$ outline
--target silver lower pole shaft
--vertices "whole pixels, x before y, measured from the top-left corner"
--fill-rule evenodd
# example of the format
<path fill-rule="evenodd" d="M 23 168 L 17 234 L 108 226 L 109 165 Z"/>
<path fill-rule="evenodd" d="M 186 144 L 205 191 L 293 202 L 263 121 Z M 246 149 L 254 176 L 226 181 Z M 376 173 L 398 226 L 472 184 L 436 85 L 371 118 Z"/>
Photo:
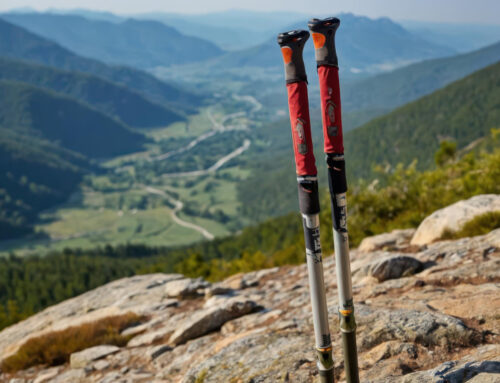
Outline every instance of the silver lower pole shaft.
<path fill-rule="evenodd" d="M 306 253 L 309 287 L 313 318 L 313 322 L 317 360 L 317 366 L 319 373 L 321 383 L 334 383 L 334 365 L 332 351 L 331 337 L 329 328 L 328 313 L 324 280 L 323 264 L 320 237 L 320 231 L 318 185 L 316 176 L 302 176 L 297 178 L 300 210 L 302 215 Z"/>
<path fill-rule="evenodd" d="M 317 365 L 320 375 L 320 379 L 322 383 L 330 383 L 334 382 L 333 362 L 331 338 L 329 327 L 328 314 L 325 289 L 322 256 L 320 241 L 319 214 L 312 215 L 303 215 L 303 222 L 306 247 L 306 253 L 309 285 L 312 310 L 316 350 L 318 359 Z"/>
<path fill-rule="evenodd" d="M 349 244 L 346 220 L 347 215 L 346 206 L 346 193 L 334 194 L 335 201 L 334 218 L 337 223 L 334 227 L 333 232 L 336 269 L 339 301 L 339 307 L 340 329 L 342 333 L 344 361 L 346 380 L 349 383 L 359 383 L 359 378 L 356 339 L 356 327 L 352 291 L 352 283 L 349 250 Z"/>
<path fill-rule="evenodd" d="M 331 199 L 331 209 L 332 213 L 334 245 L 337 279 L 339 302 L 339 309 L 340 329 L 342 333 L 345 374 L 347 383 L 359 383 L 359 377 L 357 353 L 356 338 L 356 325 L 354 311 L 350 262 L 348 233 L 347 226 L 347 204 L 346 197 L 347 185 L 345 173 L 345 162 L 343 154 L 327 154 L 328 176 Z"/>

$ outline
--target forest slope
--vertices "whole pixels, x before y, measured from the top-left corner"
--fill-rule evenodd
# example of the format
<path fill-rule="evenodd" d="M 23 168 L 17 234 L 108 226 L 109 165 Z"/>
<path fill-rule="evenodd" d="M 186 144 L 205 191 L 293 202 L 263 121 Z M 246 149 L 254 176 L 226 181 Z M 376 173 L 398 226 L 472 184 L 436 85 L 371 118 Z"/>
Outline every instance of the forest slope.
<path fill-rule="evenodd" d="M 104 113 L 118 118 L 126 124 L 136 127 L 152 127 L 165 126 L 173 122 L 183 120 L 184 117 L 172 109 L 150 101 L 137 92 L 132 91 L 125 87 L 106 80 L 94 75 L 57 69 L 24 61 L 0 57 L 0 79 L 24 82 L 54 91 L 89 104 Z"/>

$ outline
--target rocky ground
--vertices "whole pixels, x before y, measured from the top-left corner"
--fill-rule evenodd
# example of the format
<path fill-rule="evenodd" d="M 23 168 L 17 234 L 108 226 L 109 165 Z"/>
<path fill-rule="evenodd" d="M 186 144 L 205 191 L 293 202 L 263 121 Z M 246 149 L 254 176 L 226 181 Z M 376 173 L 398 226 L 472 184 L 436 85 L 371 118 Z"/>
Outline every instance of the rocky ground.
<path fill-rule="evenodd" d="M 177 382 L 181 383 L 244 382 L 315 382 L 316 376 L 313 333 L 305 265 L 284 267 L 237 275 L 217 284 L 210 284 L 200 279 L 188 279 L 180 275 L 157 274 L 137 276 L 116 281 L 50 308 L 0 333 L 0 360 L 11 354 L 30 337 L 122 313 L 133 312 L 149 317 L 145 323 L 124 330 L 128 334 L 135 335 L 125 347 L 99 346 L 73 354 L 69 364 L 51 368 L 35 367 L 10 375 L 0 375 L 0 381 L 16 383 L 67 382 Z M 359 362 L 362 382 L 500 382 L 500 228 L 484 236 L 419 245 L 410 244 L 415 230 L 404 230 L 366 239 L 358 249 L 351 252 L 358 335 Z M 336 279 L 332 256 L 324 259 L 337 380 L 343 380 L 343 365 L 338 327 Z"/>

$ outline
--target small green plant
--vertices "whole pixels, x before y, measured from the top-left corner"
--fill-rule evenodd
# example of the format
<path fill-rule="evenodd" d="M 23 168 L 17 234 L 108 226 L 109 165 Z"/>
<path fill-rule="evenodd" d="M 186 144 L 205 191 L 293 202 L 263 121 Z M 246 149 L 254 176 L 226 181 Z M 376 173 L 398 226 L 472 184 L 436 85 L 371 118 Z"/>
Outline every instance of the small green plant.
<path fill-rule="evenodd" d="M 204 382 L 208 372 L 207 369 L 205 369 L 201 371 L 196 378 L 195 383 L 202 383 Z"/>
<path fill-rule="evenodd" d="M 467 237 L 477 236 L 486 234 L 495 229 L 500 228 L 500 212 L 489 212 L 478 216 L 469 221 L 460 229 L 456 231 L 446 229 L 443 233 L 441 237 L 443 239 L 455 239 Z"/>
<path fill-rule="evenodd" d="M 442 166 L 454 160 L 456 156 L 457 150 L 457 143 L 448 141 L 442 141 L 439 148 L 436 152 L 434 156 L 436 165 L 438 166 Z"/>
<path fill-rule="evenodd" d="M 130 340 L 132 336 L 124 336 L 120 334 L 124 329 L 133 325 L 144 321 L 146 317 L 137 315 L 133 313 L 127 313 L 122 315 L 112 316 L 59 331 L 52 332 L 30 339 L 21 346 L 17 352 L 3 361 L 1 365 L 2 371 L 11 373 L 37 365 L 48 365 L 52 366 L 62 364 L 68 361 L 71 354 L 78 351 L 91 347 L 104 344 L 123 346 Z"/>

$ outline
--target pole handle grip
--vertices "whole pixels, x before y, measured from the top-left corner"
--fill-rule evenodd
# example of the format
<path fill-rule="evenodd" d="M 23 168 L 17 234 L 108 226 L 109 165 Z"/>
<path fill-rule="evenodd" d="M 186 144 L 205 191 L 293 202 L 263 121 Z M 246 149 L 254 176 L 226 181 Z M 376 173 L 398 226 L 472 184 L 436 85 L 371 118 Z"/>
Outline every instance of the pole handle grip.
<path fill-rule="evenodd" d="M 311 32 L 315 48 L 316 61 L 318 66 L 323 65 L 335 66 L 338 67 L 338 61 L 335 44 L 335 35 L 341 21 L 335 17 L 330 17 L 323 19 L 318 19 L 314 18 L 309 21 L 308 26 Z"/>
<path fill-rule="evenodd" d="M 307 82 L 307 77 L 303 57 L 303 50 L 306 42 L 310 36 L 308 31 L 302 30 L 294 30 L 278 34 L 277 40 L 279 45 L 280 45 L 284 63 L 286 84 L 303 81 Z"/>

